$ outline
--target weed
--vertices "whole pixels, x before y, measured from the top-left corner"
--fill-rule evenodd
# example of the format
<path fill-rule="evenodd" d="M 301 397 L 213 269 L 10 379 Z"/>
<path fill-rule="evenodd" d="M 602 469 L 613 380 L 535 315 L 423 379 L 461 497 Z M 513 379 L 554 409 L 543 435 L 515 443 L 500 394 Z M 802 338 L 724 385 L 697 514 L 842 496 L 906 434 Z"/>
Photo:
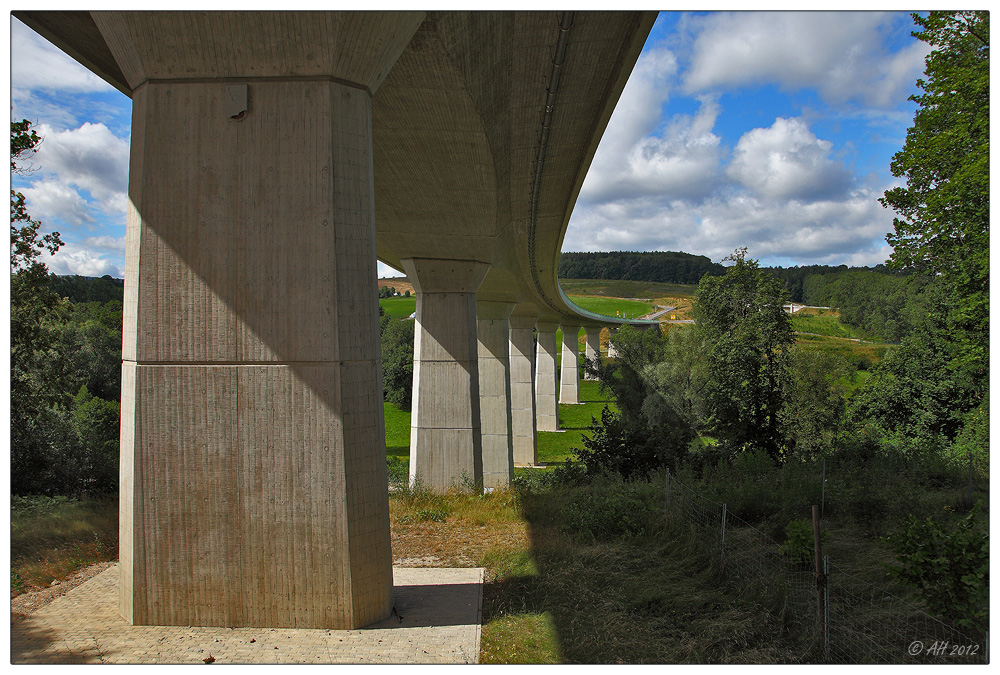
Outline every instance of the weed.
<path fill-rule="evenodd" d="M 659 492 L 653 495 L 650 484 L 645 482 L 626 483 L 622 482 L 609 482 L 594 489 L 578 492 L 562 510 L 563 530 L 579 537 L 594 539 L 608 539 L 641 536 L 649 531 L 659 506 Z"/>
<path fill-rule="evenodd" d="M 815 537 L 813 525 L 809 520 L 801 519 L 789 522 L 785 529 L 786 541 L 778 547 L 779 552 L 796 563 L 807 563 L 813 560 L 815 555 Z M 820 535 L 821 544 L 828 536 L 827 530 L 821 530 Z"/>
<path fill-rule="evenodd" d="M 420 509 L 413 513 L 404 515 L 400 518 L 400 522 L 406 523 L 413 522 L 445 522 L 449 514 L 448 511 L 436 509 Z"/>

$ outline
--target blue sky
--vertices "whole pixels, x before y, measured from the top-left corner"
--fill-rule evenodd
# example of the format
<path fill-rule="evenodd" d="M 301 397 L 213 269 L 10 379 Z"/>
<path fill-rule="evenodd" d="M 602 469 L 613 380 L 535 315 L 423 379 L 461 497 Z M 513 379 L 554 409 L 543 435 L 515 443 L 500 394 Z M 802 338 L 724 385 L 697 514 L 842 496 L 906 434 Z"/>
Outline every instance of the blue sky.
<path fill-rule="evenodd" d="M 892 228 L 892 214 L 876 201 L 895 181 L 888 168 L 892 155 L 902 147 L 916 107 L 908 100 L 923 69 L 928 46 L 911 37 L 912 21 L 906 12 L 661 12 L 598 150 L 571 219 L 563 245 L 563 251 L 636 250 L 679 250 L 719 260 L 741 246 L 765 265 L 873 265 L 884 261 L 890 252 L 883 238 Z M 44 140 L 26 177 L 12 176 L 12 186 L 25 193 L 30 213 L 48 230 L 57 229 L 67 245 L 46 263 L 55 273 L 122 276 L 131 107 L 128 99 L 11 17 L 11 118 L 34 120 Z"/>

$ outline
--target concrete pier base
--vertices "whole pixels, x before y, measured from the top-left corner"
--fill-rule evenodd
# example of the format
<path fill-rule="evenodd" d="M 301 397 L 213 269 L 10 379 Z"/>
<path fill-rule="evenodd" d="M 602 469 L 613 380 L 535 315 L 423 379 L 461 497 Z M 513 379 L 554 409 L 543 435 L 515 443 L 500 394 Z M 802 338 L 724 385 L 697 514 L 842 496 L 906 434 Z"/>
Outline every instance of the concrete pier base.
<path fill-rule="evenodd" d="M 509 320 L 510 327 L 509 356 L 511 396 L 511 428 L 514 466 L 532 466 L 538 464 L 537 453 L 536 413 L 534 384 L 535 376 L 534 343 L 534 328 L 538 317 L 512 315 Z"/>
<path fill-rule="evenodd" d="M 556 332 L 559 325 L 554 323 L 538 321 L 537 328 L 536 377 L 535 385 L 536 401 L 536 431 L 555 431 L 559 430 L 558 405 L 558 380 L 556 368 Z"/>
<path fill-rule="evenodd" d="M 597 326 L 590 326 L 586 328 L 586 345 L 585 356 L 587 362 L 600 361 L 600 337 L 601 327 Z M 597 376 L 592 374 L 585 367 L 584 374 L 584 380 L 598 380 Z"/>
<path fill-rule="evenodd" d="M 410 481 L 435 490 L 482 484 L 483 474 L 476 306 L 475 294 L 489 267 L 485 262 L 463 260 L 407 258 L 400 261 L 417 294 L 410 451 Z"/>
<path fill-rule="evenodd" d="M 331 44 L 310 45 L 308 59 L 303 46 L 315 37 L 304 22 L 296 39 L 275 39 L 288 47 L 279 56 L 261 47 L 288 27 L 273 15 L 210 14 L 204 17 L 205 42 L 185 30 L 190 18 L 182 13 L 99 13 L 93 17 L 132 88 L 132 126 L 126 244 L 120 451 L 120 614 L 134 625 L 357 628 L 389 616 L 393 602 L 377 317 L 371 114 L 371 95 L 420 22 L 376 13 L 343 17 L 352 30 L 384 32 L 372 52 L 347 50 L 355 67 L 338 69 L 339 50 Z M 215 58 L 230 47 L 241 55 L 228 60 Z M 166 34 L 175 42 L 158 52 Z"/>
<path fill-rule="evenodd" d="M 563 325 L 562 354 L 561 360 L 560 377 L 559 403 L 566 404 L 580 404 L 579 383 L 579 336 L 580 326 Z"/>
<path fill-rule="evenodd" d="M 478 301 L 477 306 L 477 317 L 481 424 L 483 463 L 483 487 L 508 487 L 513 476 L 513 464 L 511 390 L 509 359 L 509 326 L 508 319 L 514 307 L 514 303 Z"/>

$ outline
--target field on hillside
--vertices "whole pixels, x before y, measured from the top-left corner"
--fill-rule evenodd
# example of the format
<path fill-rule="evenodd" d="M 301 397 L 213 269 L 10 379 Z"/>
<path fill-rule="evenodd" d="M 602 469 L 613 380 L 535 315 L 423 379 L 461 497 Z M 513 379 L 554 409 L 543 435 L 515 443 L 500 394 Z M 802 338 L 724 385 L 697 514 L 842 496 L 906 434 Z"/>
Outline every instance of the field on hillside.
<path fill-rule="evenodd" d="M 408 317 L 416 311 L 416 297 L 412 295 L 408 298 L 401 297 L 385 298 L 379 300 L 379 304 L 388 315 L 396 319 L 403 319 Z"/>
<path fill-rule="evenodd" d="M 584 295 L 574 295 L 567 296 L 573 303 L 585 310 L 606 316 L 612 317 L 623 316 L 627 318 L 635 318 L 652 312 L 654 309 L 652 303 L 636 300 L 600 296 Z"/>

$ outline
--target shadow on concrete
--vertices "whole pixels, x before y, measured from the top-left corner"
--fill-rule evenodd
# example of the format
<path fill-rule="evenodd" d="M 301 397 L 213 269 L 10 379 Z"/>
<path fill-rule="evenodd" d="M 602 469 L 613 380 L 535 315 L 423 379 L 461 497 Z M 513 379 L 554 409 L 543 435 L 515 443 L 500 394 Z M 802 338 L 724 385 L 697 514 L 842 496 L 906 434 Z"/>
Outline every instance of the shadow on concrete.
<path fill-rule="evenodd" d="M 481 584 L 475 583 L 458 584 L 412 585 L 394 586 L 394 611 L 389 618 L 375 624 L 367 626 L 363 629 L 409 628 L 414 627 L 474 625 L 479 621 Z"/>
<path fill-rule="evenodd" d="M 10 664 L 81 664 L 94 661 L 93 654 L 72 654 L 62 651 L 56 652 L 51 649 L 59 639 L 58 634 L 50 628 L 42 627 L 35 624 L 29 615 L 10 627 Z"/>

